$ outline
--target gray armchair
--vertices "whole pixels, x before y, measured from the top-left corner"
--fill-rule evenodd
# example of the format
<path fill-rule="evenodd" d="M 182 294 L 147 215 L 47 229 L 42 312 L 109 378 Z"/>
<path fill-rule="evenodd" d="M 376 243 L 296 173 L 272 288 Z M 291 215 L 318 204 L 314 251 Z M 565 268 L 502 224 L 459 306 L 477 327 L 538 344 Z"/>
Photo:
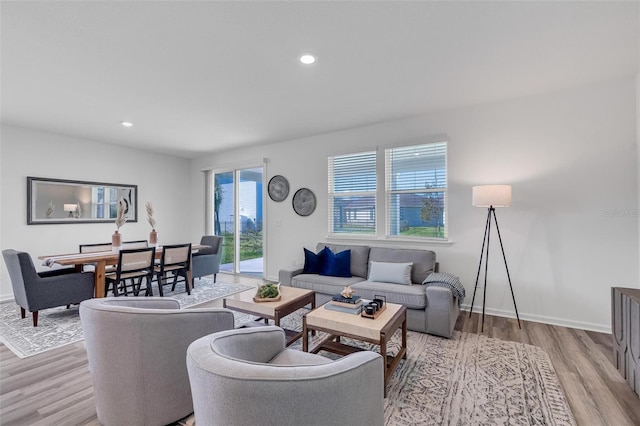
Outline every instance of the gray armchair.
<path fill-rule="evenodd" d="M 230 329 L 234 326 L 233 312 L 218 308 L 181 309 L 176 299 L 156 297 L 136 298 L 110 297 L 85 301 L 80 304 L 80 314 L 94 389 L 98 420 L 104 425 L 166 425 L 193 413 L 193 406 L 185 359 L 188 345 L 197 339 L 213 332 Z"/>
<path fill-rule="evenodd" d="M 206 235 L 201 238 L 200 244 L 210 246 L 209 248 L 199 250 L 192 255 L 192 286 L 193 286 L 195 278 L 198 278 L 209 275 L 214 275 L 214 283 L 215 283 L 220 264 L 222 252 L 222 237 L 210 235 Z"/>
<path fill-rule="evenodd" d="M 229 426 L 239 425 L 333 425 L 356 424 L 379 426 L 384 424 L 384 388 L 382 356 L 372 351 L 357 352 L 334 361 L 317 355 L 286 348 L 284 331 L 276 325 L 219 332 L 199 339 L 190 345 L 187 352 L 187 367 L 192 390 L 196 424 L 202 426 L 217 424 Z"/>
<path fill-rule="evenodd" d="M 94 294 L 94 272 L 78 272 L 73 268 L 60 269 L 38 273 L 29 254 L 11 249 L 6 249 L 2 253 L 11 280 L 15 302 L 20 306 L 22 319 L 26 317 L 26 310 L 32 313 L 33 326 L 36 327 L 38 323 L 38 314 L 40 310 L 79 303 L 84 300 L 92 298 Z"/>

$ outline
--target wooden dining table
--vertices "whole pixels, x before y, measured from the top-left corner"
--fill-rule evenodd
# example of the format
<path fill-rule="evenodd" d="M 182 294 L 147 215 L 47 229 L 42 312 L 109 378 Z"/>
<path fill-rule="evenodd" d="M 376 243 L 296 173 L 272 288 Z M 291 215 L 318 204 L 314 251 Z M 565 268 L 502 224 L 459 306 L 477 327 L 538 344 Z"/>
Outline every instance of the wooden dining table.
<path fill-rule="evenodd" d="M 42 260 L 49 266 L 56 264 L 63 266 L 74 266 L 80 272 L 84 265 L 92 264 L 95 266 L 94 277 L 94 297 L 101 298 L 105 296 L 105 273 L 107 265 L 117 265 L 119 258 L 119 252 L 115 251 L 110 251 L 106 252 L 79 253 L 39 256 L 38 259 Z M 192 277 L 191 265 L 190 265 L 187 282 L 185 284 L 190 292 L 191 291 Z M 197 244 L 192 244 L 192 253 L 210 246 Z M 161 246 L 156 248 L 155 255 L 156 259 L 160 259 L 163 251 Z"/>

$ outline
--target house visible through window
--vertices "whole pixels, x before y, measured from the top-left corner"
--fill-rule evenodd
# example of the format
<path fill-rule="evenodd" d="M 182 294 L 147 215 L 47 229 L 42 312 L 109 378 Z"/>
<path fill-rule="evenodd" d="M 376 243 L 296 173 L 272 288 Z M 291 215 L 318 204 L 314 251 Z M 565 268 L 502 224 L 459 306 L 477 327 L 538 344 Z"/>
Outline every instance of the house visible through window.
<path fill-rule="evenodd" d="M 328 157 L 328 164 L 329 233 L 334 234 L 364 234 L 375 235 L 376 231 L 376 151 L 366 152 Z"/>
<path fill-rule="evenodd" d="M 333 235 L 377 235 L 376 216 L 383 213 L 385 226 L 384 236 L 394 238 L 415 238 L 446 239 L 448 234 L 447 225 L 447 141 L 426 144 L 392 148 L 384 150 L 385 158 L 384 177 L 380 175 L 380 182 L 384 182 L 384 188 L 377 184 L 376 162 L 377 152 L 373 151 L 328 157 L 328 169 L 329 233 Z M 376 198 L 384 200 L 384 212 L 376 212 Z"/>
<path fill-rule="evenodd" d="M 440 142 L 428 144 L 385 149 L 385 189 L 387 236 L 398 236 L 434 238 L 447 238 L 446 204 L 447 184 L 447 173 L 446 166 L 447 142 Z"/>

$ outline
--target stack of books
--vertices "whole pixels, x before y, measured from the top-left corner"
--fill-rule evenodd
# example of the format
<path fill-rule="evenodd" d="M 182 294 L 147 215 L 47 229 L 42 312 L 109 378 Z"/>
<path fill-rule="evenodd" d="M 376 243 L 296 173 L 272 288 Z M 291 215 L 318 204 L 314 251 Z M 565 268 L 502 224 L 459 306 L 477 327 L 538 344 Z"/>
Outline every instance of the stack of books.
<path fill-rule="evenodd" d="M 330 301 L 324 305 L 326 309 L 357 315 L 361 313 L 363 304 L 361 297 L 355 295 L 350 298 L 345 298 L 339 294 L 333 296 L 331 301 Z"/>

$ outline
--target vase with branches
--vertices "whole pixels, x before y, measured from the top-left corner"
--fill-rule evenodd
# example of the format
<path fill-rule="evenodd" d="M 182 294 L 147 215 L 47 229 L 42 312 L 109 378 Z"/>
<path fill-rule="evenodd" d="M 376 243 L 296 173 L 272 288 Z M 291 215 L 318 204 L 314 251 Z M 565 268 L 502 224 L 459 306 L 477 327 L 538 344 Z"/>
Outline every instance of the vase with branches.
<path fill-rule="evenodd" d="M 152 229 L 150 233 L 149 241 L 150 245 L 155 246 L 157 245 L 157 233 L 155 229 L 156 220 L 153 216 L 154 214 L 154 210 L 151 202 L 147 201 L 145 205 L 147 213 L 147 219 Z"/>
<path fill-rule="evenodd" d="M 55 210 L 55 206 L 53 202 L 50 202 L 47 208 L 45 213 L 47 219 L 50 219 L 52 215 Z"/>
<path fill-rule="evenodd" d="M 118 201 L 116 217 L 115 222 L 116 230 L 112 236 L 112 244 L 113 250 L 119 250 L 122 244 L 121 241 L 121 235 L 118 230 L 125 224 L 127 220 L 126 215 L 126 210 L 127 206 L 124 198 L 120 198 Z"/>

